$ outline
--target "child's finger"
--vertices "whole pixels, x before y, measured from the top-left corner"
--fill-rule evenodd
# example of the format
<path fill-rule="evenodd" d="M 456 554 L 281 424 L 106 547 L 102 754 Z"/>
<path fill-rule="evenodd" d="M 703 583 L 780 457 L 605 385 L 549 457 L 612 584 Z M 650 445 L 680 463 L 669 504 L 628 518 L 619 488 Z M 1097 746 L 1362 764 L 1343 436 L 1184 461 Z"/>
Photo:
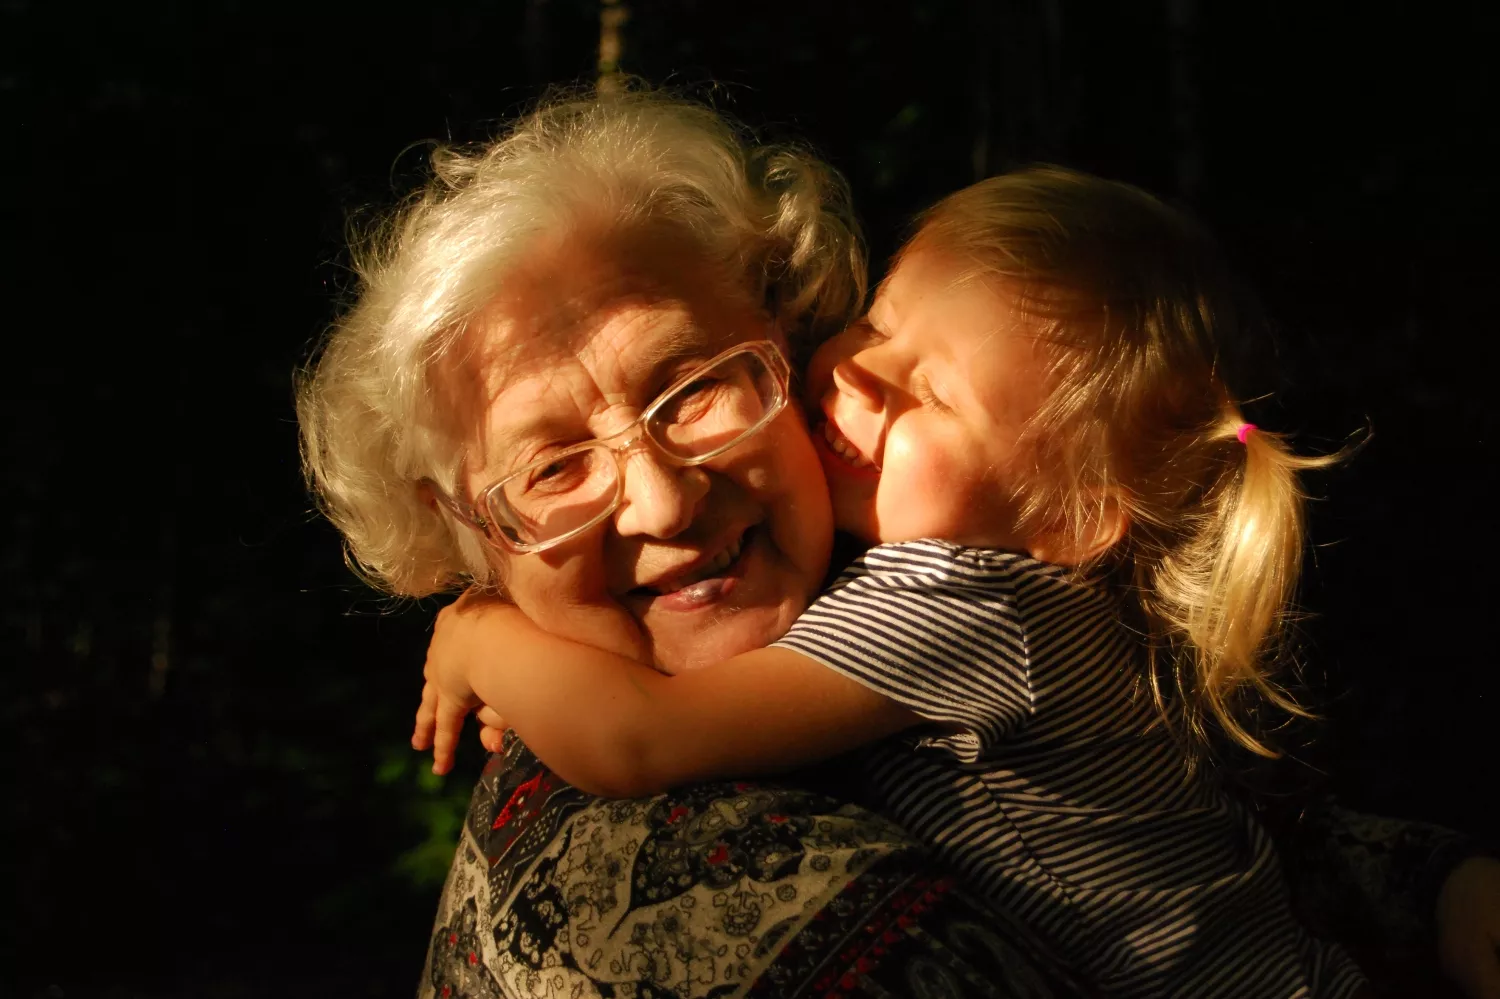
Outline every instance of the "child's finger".
<path fill-rule="evenodd" d="M 499 753 L 503 751 L 503 744 L 504 732 L 509 726 L 503 717 L 494 709 L 486 705 L 481 705 L 475 715 L 481 726 L 480 733 L 481 744 L 491 753 Z"/>
<path fill-rule="evenodd" d="M 1500 945 L 1494 940 L 1477 936 L 1468 955 L 1468 973 L 1464 977 L 1470 996 L 1476 999 L 1500 999 Z"/>
<path fill-rule="evenodd" d="M 502 731 L 509 727 L 504 718 L 493 708 L 483 704 L 476 713 L 476 719 L 482 726 Z"/>
<path fill-rule="evenodd" d="M 416 713 L 415 725 L 411 743 L 413 748 L 419 751 L 424 751 L 431 747 L 433 738 L 439 701 L 439 695 L 436 686 L 429 682 L 424 684 L 421 700 Z"/>
<path fill-rule="evenodd" d="M 1475 940 L 1460 954 L 1450 953 L 1444 963 L 1445 969 L 1450 977 L 1461 986 L 1464 993 L 1470 999 L 1497 999 L 1500 995 L 1500 961 L 1493 946 L 1484 941 Z"/>
<path fill-rule="evenodd" d="M 450 699 L 441 699 L 437 706 L 433 744 L 434 759 L 433 772 L 437 774 L 446 774 L 451 770 L 454 762 L 456 745 L 467 711 L 460 702 Z"/>

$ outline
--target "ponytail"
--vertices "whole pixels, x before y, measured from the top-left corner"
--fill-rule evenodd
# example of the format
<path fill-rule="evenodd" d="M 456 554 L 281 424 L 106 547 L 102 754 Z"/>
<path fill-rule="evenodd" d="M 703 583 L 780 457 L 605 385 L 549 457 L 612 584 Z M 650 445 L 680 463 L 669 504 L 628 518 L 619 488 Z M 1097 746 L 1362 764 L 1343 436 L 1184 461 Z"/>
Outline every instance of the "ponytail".
<path fill-rule="evenodd" d="M 1153 533 L 1158 543 L 1133 546 L 1133 574 L 1153 638 L 1154 663 L 1149 675 L 1159 709 L 1193 744 L 1204 745 L 1215 726 L 1237 744 L 1263 757 L 1280 755 L 1256 731 L 1247 714 L 1261 701 L 1297 717 L 1312 716 L 1274 677 L 1286 659 L 1286 639 L 1305 541 L 1304 495 L 1297 477 L 1302 471 L 1326 467 L 1343 459 L 1345 452 L 1313 458 L 1294 454 L 1283 438 L 1239 421 L 1237 413 L 1200 441 L 1205 450 L 1216 453 L 1217 474 L 1206 483 L 1197 503 L 1173 510 L 1183 530 Z M 1175 696 L 1163 687 L 1163 671 L 1175 677 Z"/>

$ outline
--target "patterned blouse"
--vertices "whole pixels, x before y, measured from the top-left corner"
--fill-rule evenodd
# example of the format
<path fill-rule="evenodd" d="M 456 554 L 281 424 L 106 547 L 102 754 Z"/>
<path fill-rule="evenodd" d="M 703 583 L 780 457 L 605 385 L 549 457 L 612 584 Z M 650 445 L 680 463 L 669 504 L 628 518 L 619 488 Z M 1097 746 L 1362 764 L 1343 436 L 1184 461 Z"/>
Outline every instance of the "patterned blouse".
<path fill-rule="evenodd" d="M 590 999 L 594 997 L 848 999 L 919 995 L 933 999 L 1068 999 L 1092 995 L 1024 928 L 988 907 L 962 884 L 938 868 L 907 834 L 877 814 L 811 790 L 773 783 L 716 782 L 639 800 L 600 800 L 564 784 L 508 732 L 505 753 L 491 757 L 475 792 L 440 905 L 419 993 L 421 999 Z"/>

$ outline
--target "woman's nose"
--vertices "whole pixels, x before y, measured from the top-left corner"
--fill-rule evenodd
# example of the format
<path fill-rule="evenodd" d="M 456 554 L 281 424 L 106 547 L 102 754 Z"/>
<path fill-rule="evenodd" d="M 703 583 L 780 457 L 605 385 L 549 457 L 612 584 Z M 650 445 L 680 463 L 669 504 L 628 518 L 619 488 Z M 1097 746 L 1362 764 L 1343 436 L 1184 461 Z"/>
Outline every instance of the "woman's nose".
<path fill-rule="evenodd" d="M 615 518 L 616 532 L 623 536 L 642 535 L 659 538 L 672 538 L 691 525 L 712 486 L 708 474 L 701 466 L 679 467 L 663 462 L 659 455 L 647 447 L 628 455 L 621 472 L 624 476 L 624 497 Z"/>

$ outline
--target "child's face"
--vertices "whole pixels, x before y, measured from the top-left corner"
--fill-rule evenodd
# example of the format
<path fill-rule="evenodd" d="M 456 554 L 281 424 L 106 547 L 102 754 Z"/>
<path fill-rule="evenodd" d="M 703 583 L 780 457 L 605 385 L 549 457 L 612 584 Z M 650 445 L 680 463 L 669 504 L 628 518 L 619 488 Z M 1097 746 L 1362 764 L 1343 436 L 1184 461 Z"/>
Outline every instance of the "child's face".
<path fill-rule="evenodd" d="M 961 271 L 938 251 L 918 250 L 907 254 L 880 288 L 868 316 L 823 346 L 811 363 L 808 379 L 813 434 L 828 481 L 838 527 L 870 542 L 893 542 L 932 537 L 969 545 L 1031 551 L 1030 539 L 1019 535 L 1014 491 L 1028 464 L 1020 434 L 1045 397 L 1046 365 L 1040 349 L 1008 294 L 984 281 L 954 284 Z"/>

